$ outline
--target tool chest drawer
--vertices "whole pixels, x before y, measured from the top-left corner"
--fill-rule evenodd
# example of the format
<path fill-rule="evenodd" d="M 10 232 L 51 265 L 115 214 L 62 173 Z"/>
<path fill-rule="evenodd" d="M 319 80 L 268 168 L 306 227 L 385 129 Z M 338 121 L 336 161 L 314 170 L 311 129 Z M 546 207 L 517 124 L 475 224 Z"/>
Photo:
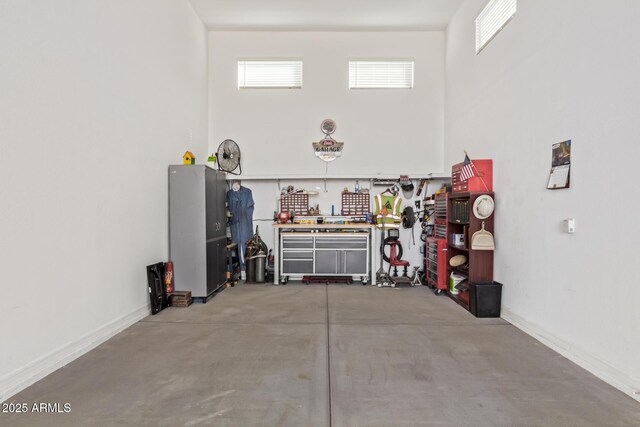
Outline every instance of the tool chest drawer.
<path fill-rule="evenodd" d="M 314 256 L 313 250 L 305 250 L 307 251 L 299 250 L 283 250 L 282 254 L 283 260 L 313 260 Z"/>
<path fill-rule="evenodd" d="M 314 264 L 313 259 L 309 260 L 292 260 L 282 259 L 282 270 L 283 274 L 310 274 L 314 272 Z"/>
<path fill-rule="evenodd" d="M 313 236 L 282 236 L 282 250 L 295 249 L 313 249 L 314 245 L 314 240 Z"/>
<path fill-rule="evenodd" d="M 337 236 L 330 236 L 326 237 L 320 236 L 315 238 L 315 249 L 359 249 L 366 250 L 368 246 L 368 237 L 350 236 L 345 237 Z"/>

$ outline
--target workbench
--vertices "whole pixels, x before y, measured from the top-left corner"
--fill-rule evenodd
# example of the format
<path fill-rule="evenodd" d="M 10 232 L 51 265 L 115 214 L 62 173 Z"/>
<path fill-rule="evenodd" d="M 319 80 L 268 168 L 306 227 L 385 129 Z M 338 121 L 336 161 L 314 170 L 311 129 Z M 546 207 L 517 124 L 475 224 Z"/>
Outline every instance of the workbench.
<path fill-rule="evenodd" d="M 297 278 L 304 276 L 350 276 L 357 280 L 361 280 L 363 284 L 375 284 L 375 267 L 377 263 L 376 259 L 379 255 L 376 244 L 376 230 L 373 225 L 366 223 L 354 224 L 273 224 L 274 230 L 274 251 L 276 258 L 274 265 L 274 284 L 286 283 L 290 277 Z"/>

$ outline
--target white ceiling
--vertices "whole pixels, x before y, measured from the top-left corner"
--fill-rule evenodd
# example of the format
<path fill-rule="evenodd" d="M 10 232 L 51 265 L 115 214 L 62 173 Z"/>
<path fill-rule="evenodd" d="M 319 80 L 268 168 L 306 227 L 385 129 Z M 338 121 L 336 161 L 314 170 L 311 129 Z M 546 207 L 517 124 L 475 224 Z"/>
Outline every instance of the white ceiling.
<path fill-rule="evenodd" d="M 298 31 L 399 31 L 422 30 L 444 30 L 463 0 L 285 0 L 191 0 L 194 9 L 210 30 L 275 30 Z"/>

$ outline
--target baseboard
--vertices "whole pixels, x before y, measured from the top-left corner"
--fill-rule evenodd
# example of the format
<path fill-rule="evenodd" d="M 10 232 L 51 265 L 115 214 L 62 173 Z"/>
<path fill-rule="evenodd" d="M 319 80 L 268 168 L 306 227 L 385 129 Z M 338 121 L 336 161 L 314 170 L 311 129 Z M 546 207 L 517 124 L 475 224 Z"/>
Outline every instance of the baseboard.
<path fill-rule="evenodd" d="M 505 320 L 550 348 L 594 375 L 612 386 L 623 392 L 632 398 L 640 402 L 640 383 L 636 383 L 623 372 L 601 360 L 579 349 L 567 342 L 543 330 L 530 322 L 515 314 L 503 306 L 501 310 L 501 317 Z"/>
<path fill-rule="evenodd" d="M 149 314 L 148 304 L 135 310 L 131 313 L 109 323 L 88 334 L 76 341 L 55 350 L 12 372 L 0 379 L 0 402 L 3 402 L 43 378 L 93 349 L 118 333 L 137 322 Z"/>

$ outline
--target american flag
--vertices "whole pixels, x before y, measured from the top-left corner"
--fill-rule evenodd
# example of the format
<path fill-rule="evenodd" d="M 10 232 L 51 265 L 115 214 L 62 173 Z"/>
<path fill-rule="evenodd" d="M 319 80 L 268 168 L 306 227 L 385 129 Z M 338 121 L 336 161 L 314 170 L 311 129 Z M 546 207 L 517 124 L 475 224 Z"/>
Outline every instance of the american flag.
<path fill-rule="evenodd" d="M 473 168 L 473 164 L 470 158 L 465 154 L 464 164 L 462 168 L 460 173 L 460 177 L 462 181 L 466 181 L 470 178 L 474 176 L 475 176 Z"/>

